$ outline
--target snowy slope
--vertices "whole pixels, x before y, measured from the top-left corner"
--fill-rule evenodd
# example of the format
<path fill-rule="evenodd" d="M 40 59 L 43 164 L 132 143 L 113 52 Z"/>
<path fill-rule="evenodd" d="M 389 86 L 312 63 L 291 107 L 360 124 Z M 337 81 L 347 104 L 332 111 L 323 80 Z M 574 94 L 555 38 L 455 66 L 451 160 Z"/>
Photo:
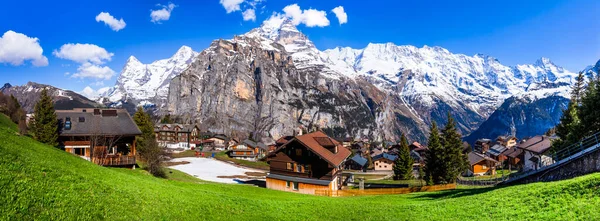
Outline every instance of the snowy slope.
<path fill-rule="evenodd" d="M 135 103 L 145 105 L 154 104 L 157 100 L 166 99 L 169 83 L 171 79 L 183 71 L 193 60 L 198 54 L 198 52 L 194 52 L 189 46 L 183 46 L 170 58 L 156 61 L 149 64 L 143 64 L 136 58 L 132 56 L 128 59 L 114 87 L 103 94 L 99 100 L 104 103 L 109 103 L 118 106 L 119 103 L 130 101 L 134 101 Z"/>

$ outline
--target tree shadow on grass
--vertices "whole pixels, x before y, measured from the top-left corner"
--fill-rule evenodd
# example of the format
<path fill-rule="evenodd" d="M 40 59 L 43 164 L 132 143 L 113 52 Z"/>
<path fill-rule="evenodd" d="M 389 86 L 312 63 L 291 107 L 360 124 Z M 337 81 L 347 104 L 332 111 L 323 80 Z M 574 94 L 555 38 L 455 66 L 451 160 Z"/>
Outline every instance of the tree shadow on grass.
<path fill-rule="evenodd" d="M 481 194 L 490 191 L 495 190 L 500 188 L 498 187 L 488 187 L 484 188 L 463 189 L 447 190 L 435 192 L 431 192 L 427 193 L 416 196 L 414 197 L 426 200 L 435 200 L 449 198 L 456 198 L 475 195 Z"/>

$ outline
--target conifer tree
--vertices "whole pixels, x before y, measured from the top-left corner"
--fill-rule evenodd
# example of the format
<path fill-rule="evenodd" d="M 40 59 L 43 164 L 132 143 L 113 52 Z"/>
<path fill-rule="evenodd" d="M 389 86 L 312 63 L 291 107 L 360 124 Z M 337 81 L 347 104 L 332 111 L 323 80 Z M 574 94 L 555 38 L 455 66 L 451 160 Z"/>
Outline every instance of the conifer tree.
<path fill-rule="evenodd" d="M 400 147 L 399 151 L 398 156 L 394 162 L 393 169 L 394 175 L 394 179 L 397 180 L 403 179 L 404 180 L 410 179 L 413 177 L 412 174 L 413 163 L 414 161 L 410 155 L 410 151 L 409 149 L 407 140 L 404 134 L 401 136 Z"/>
<path fill-rule="evenodd" d="M 138 152 L 142 159 L 146 161 L 146 169 L 152 174 L 157 177 L 165 177 L 165 173 L 162 168 L 162 160 L 165 154 L 164 149 L 160 147 L 155 139 L 154 130 L 154 124 L 149 114 L 144 111 L 142 107 L 139 107 L 133 117 L 136 124 L 142 133 L 143 134 L 137 138 L 138 142 Z"/>
<path fill-rule="evenodd" d="M 578 116 L 581 123 L 579 124 L 581 125 L 576 132 L 574 133 L 578 135 L 578 139 L 588 136 L 600 131 L 600 79 L 600 75 L 599 73 L 595 79 L 591 79 L 581 99 L 581 104 L 578 109 Z"/>
<path fill-rule="evenodd" d="M 443 178 L 441 171 L 442 168 L 441 165 L 443 162 L 443 148 L 441 144 L 439 131 L 436 124 L 434 120 L 430 129 L 430 135 L 428 141 L 428 149 L 426 153 L 425 162 L 425 179 L 428 185 L 437 184 L 442 182 Z"/>
<path fill-rule="evenodd" d="M 578 75 L 575 79 L 575 83 L 572 87 L 571 96 L 571 101 L 574 102 L 578 107 L 581 103 L 581 100 L 584 94 L 585 90 L 585 78 L 583 72 L 580 71 Z"/>
<path fill-rule="evenodd" d="M 53 102 L 51 97 L 47 94 L 47 90 L 44 88 L 41 93 L 39 101 L 36 104 L 34 108 L 34 117 L 31 123 L 30 127 L 33 134 L 34 139 L 49 145 L 56 146 L 58 137 L 58 120 L 53 106 Z"/>
<path fill-rule="evenodd" d="M 442 171 L 444 172 L 443 176 L 446 183 L 454 183 L 460 174 L 468 168 L 467 157 L 463 152 L 462 137 L 456 128 L 456 124 L 453 117 L 448 111 L 448 121 L 444 128 L 442 132 L 444 150 L 443 161 L 443 167 Z"/>

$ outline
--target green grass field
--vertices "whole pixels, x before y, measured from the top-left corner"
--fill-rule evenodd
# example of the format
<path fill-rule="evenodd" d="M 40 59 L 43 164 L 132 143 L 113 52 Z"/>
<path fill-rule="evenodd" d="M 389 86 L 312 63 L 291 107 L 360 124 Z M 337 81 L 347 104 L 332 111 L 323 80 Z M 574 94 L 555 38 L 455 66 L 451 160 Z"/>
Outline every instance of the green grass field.
<path fill-rule="evenodd" d="M 30 138 L 16 135 L 15 128 L 0 119 L 0 220 L 216 220 L 510 220 L 594 220 L 600 218 L 600 174 L 593 174 L 565 181 L 524 185 L 500 188 L 462 189 L 450 191 L 397 195 L 333 198 L 281 192 L 251 186 L 218 184 L 198 181 L 179 173 L 170 177 L 175 180 L 154 178 L 144 171 L 100 167 L 63 151 L 38 143 Z"/>

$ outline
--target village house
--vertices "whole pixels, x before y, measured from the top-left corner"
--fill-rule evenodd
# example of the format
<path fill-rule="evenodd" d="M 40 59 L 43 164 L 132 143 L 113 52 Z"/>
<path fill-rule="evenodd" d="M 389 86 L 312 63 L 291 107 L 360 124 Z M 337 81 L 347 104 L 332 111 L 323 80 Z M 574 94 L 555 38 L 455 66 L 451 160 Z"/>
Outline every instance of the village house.
<path fill-rule="evenodd" d="M 492 140 L 490 139 L 478 139 L 475 143 L 474 147 L 474 151 L 478 152 L 479 153 L 484 154 L 488 151 L 492 144 Z"/>
<path fill-rule="evenodd" d="M 199 139 L 199 129 L 196 125 L 180 124 L 156 124 L 154 130 L 156 139 L 160 146 L 165 147 L 171 149 L 177 149 L 188 150 L 196 147 L 198 143 Z"/>
<path fill-rule="evenodd" d="M 339 138 L 335 140 L 338 140 L 344 147 L 348 148 L 352 145 L 353 141 L 353 138 L 349 137 L 345 137 L 347 138 Z"/>
<path fill-rule="evenodd" d="M 386 153 L 382 153 L 378 155 L 377 155 L 372 158 L 374 167 L 374 170 L 379 171 L 392 170 L 393 168 L 394 162 L 398 156 Z"/>
<path fill-rule="evenodd" d="M 500 162 L 500 163 L 504 162 L 508 158 L 504 153 L 510 149 L 500 143 L 496 143 L 491 147 L 489 149 L 486 153 L 486 155 Z"/>
<path fill-rule="evenodd" d="M 475 152 L 470 152 L 468 155 L 468 160 L 470 164 L 470 166 L 469 170 L 466 175 L 470 176 L 473 175 L 477 176 L 484 175 L 495 175 L 496 173 L 496 167 L 499 166 L 499 162 L 489 157 L 479 153 Z"/>
<path fill-rule="evenodd" d="M 511 148 L 517 145 L 518 143 L 518 139 L 514 136 L 499 136 L 496 140 L 496 142 L 508 148 Z"/>
<path fill-rule="evenodd" d="M 221 134 L 217 134 L 205 140 L 213 141 L 212 142 L 212 146 L 217 150 L 222 151 L 226 149 L 228 147 L 229 143 L 229 138 L 225 135 Z"/>
<path fill-rule="evenodd" d="M 277 190 L 310 194 L 315 194 L 315 190 L 339 190 L 343 184 L 342 173 L 345 161 L 352 153 L 337 141 L 329 137 L 321 131 L 311 133 L 297 136 L 268 155 L 268 162 L 270 166 L 270 171 L 266 178 L 266 184 L 267 188 Z"/>
<path fill-rule="evenodd" d="M 268 151 L 268 146 L 264 144 L 259 142 L 255 142 L 247 139 L 240 143 L 236 144 L 229 148 L 227 152 L 228 156 L 232 158 L 253 161 L 264 157 Z"/>
<path fill-rule="evenodd" d="M 345 168 L 349 170 L 353 170 L 366 171 L 368 165 L 367 164 L 368 160 L 365 158 L 359 155 L 355 154 L 353 157 L 346 161 Z"/>
<path fill-rule="evenodd" d="M 372 158 L 383 153 L 383 151 L 381 149 L 375 148 L 371 151 L 370 151 L 366 148 L 365 147 L 364 154 L 364 155 L 369 154 L 371 157 Z"/>
<path fill-rule="evenodd" d="M 58 140 L 59 146 L 67 152 L 74 154 L 91 161 L 99 165 L 108 166 L 132 166 L 136 164 L 136 136 L 141 135 L 141 132 L 127 111 L 123 109 L 104 109 L 82 108 L 77 108 L 72 110 L 56 110 L 56 114 L 59 121 L 59 135 Z"/>
<path fill-rule="evenodd" d="M 409 145 L 409 150 L 414 151 L 420 155 L 422 157 L 424 157 L 425 156 L 428 149 L 427 146 L 425 146 L 417 142 L 414 142 Z"/>
<path fill-rule="evenodd" d="M 504 154 L 507 158 L 509 169 L 522 169 L 523 167 L 522 159 L 524 158 L 524 153 L 522 149 L 516 147 L 509 149 L 508 150 L 504 152 Z"/>
<path fill-rule="evenodd" d="M 517 145 L 516 147 L 523 150 L 523 170 L 527 171 L 530 170 L 536 170 L 544 166 L 551 165 L 554 161 L 548 153 L 551 147 L 551 139 L 546 136 L 539 135 L 528 139 L 524 142 Z"/>

